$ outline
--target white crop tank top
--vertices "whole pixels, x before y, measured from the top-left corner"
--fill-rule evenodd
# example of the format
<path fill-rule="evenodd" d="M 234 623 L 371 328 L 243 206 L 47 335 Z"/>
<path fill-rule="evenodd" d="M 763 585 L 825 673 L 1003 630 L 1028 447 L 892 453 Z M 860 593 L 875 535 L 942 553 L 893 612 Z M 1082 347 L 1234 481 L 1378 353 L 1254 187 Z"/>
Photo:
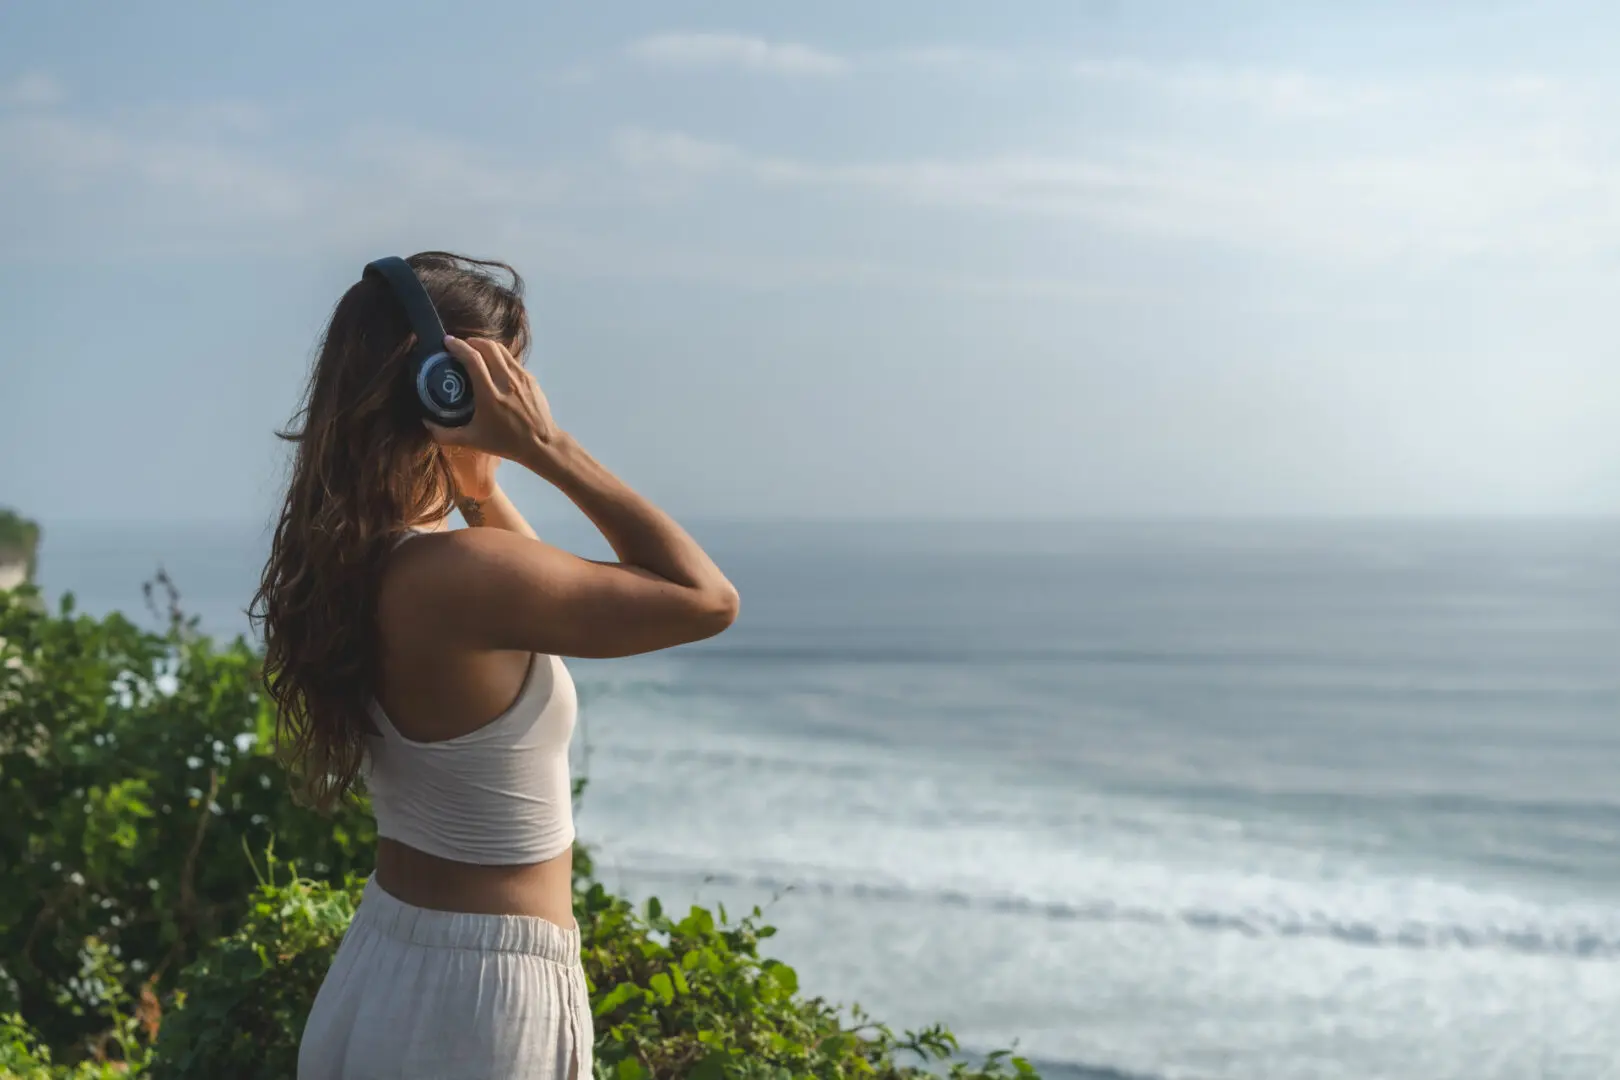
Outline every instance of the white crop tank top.
<path fill-rule="evenodd" d="M 560 656 L 534 653 L 521 691 L 508 709 L 491 722 L 453 739 L 420 743 L 400 735 L 374 697 L 369 710 L 380 734 L 366 736 L 362 773 L 377 822 L 378 835 L 445 859 L 483 865 L 515 865 L 543 862 L 566 851 L 575 839 L 568 751 L 578 711 L 575 685 Z"/>

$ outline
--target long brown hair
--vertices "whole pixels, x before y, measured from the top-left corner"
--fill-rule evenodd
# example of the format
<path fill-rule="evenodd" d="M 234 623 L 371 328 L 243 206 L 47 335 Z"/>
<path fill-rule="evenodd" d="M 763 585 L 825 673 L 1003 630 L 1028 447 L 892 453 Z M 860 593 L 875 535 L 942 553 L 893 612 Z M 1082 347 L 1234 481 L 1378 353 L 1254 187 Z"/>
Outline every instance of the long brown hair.
<path fill-rule="evenodd" d="M 383 563 L 404 526 L 442 518 L 453 508 L 454 490 L 448 463 L 426 429 L 405 367 L 415 339 L 402 308 L 384 284 L 365 278 L 348 289 L 333 311 L 294 422 L 278 435 L 296 446 L 291 478 L 250 616 L 264 630 L 264 682 L 277 710 L 276 747 L 304 801 L 327 812 L 353 791 L 361 767 L 367 710 L 377 671 L 376 602 Z M 501 340 L 521 357 L 530 334 L 519 275 L 507 264 L 432 251 L 408 257 L 451 335 Z"/>

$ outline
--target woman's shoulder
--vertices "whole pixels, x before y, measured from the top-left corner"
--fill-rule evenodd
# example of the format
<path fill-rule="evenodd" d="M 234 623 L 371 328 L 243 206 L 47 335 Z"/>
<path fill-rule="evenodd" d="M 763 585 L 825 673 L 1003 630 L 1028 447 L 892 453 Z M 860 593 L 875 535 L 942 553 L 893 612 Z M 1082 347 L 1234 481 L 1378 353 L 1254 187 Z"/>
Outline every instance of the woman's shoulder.
<path fill-rule="evenodd" d="M 440 602 L 444 579 L 460 572 L 454 565 L 459 559 L 457 549 L 461 544 L 455 533 L 467 531 L 408 527 L 396 535 L 382 567 L 377 589 L 377 615 L 386 633 L 412 628 L 419 623 L 432 624 L 432 606 Z"/>
<path fill-rule="evenodd" d="M 535 574 L 535 549 L 547 546 L 523 535 L 495 528 L 463 528 L 455 529 L 414 529 L 400 534 L 383 567 L 377 595 L 378 618 L 390 623 L 426 624 L 425 630 L 449 630 L 469 614 L 469 610 L 500 602 L 501 593 L 512 590 L 514 577 Z"/>

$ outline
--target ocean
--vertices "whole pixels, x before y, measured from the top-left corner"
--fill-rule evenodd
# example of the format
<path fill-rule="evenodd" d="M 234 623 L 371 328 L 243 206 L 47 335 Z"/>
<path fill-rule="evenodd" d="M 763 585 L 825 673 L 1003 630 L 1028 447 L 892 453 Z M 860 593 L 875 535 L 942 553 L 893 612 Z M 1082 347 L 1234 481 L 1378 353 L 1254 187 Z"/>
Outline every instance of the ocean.
<path fill-rule="evenodd" d="M 970 1050 L 1015 1045 L 1050 1077 L 1239 1080 L 1620 1077 L 1620 521 L 1495 521 L 694 524 L 690 526 L 741 590 L 742 617 L 720 638 L 665 653 L 614 661 L 571 661 L 583 708 L 575 762 L 590 778 L 577 823 L 608 886 L 673 907 L 722 903 L 735 915 L 759 903 L 780 934 L 766 943 L 814 994 L 860 1006 L 896 1028 L 946 1021 Z M 259 528 L 47 524 L 40 573 L 48 594 L 71 589 L 85 610 L 142 613 L 140 583 L 162 564 L 207 630 L 236 634 L 264 552 Z M 580 521 L 538 522 L 543 534 L 594 558 L 608 552 Z"/>

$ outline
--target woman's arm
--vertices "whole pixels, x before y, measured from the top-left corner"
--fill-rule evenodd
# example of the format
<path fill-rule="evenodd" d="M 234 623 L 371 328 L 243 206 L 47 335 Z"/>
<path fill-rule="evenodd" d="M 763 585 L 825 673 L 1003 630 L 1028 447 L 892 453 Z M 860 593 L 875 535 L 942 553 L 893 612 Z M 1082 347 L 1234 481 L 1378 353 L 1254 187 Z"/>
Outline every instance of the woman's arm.
<path fill-rule="evenodd" d="M 467 526 L 503 529 L 532 539 L 538 536 L 498 485 L 497 470 L 501 462 L 499 457 L 469 446 L 442 446 L 442 451 L 449 464 L 455 487 L 455 505 Z"/>
<path fill-rule="evenodd" d="M 537 534 L 500 487 L 496 486 L 484 498 L 475 498 L 468 496 L 458 496 L 456 500 L 457 509 L 468 527 L 487 527 L 501 529 L 519 534 L 532 539 L 538 539 Z"/>
<path fill-rule="evenodd" d="M 604 468 L 571 438 L 559 434 L 548 447 L 522 462 L 566 493 L 595 524 L 619 556 L 619 562 L 587 560 L 559 548 L 500 529 L 478 528 L 450 532 L 438 544 L 423 543 L 403 553 L 405 592 L 418 613 L 447 639 L 471 648 L 513 650 L 593 658 L 634 655 L 696 641 L 718 634 L 731 625 L 738 613 L 738 593 L 695 540 L 671 518 Z"/>
<path fill-rule="evenodd" d="M 459 530 L 406 548 L 395 564 L 396 595 L 409 605 L 414 620 L 432 627 L 442 640 L 479 650 L 516 650 L 580 657 L 627 656 L 700 640 L 722 632 L 738 616 L 738 593 L 706 553 L 673 519 L 621 481 L 556 426 L 540 388 L 502 345 L 445 339 L 448 347 L 466 365 L 478 405 L 471 424 L 453 430 L 430 426 L 441 445 L 517 461 L 561 490 L 598 528 L 620 558 L 618 562 L 590 561 L 510 529 L 484 527 Z M 488 523 L 490 507 L 477 507 Z"/>

